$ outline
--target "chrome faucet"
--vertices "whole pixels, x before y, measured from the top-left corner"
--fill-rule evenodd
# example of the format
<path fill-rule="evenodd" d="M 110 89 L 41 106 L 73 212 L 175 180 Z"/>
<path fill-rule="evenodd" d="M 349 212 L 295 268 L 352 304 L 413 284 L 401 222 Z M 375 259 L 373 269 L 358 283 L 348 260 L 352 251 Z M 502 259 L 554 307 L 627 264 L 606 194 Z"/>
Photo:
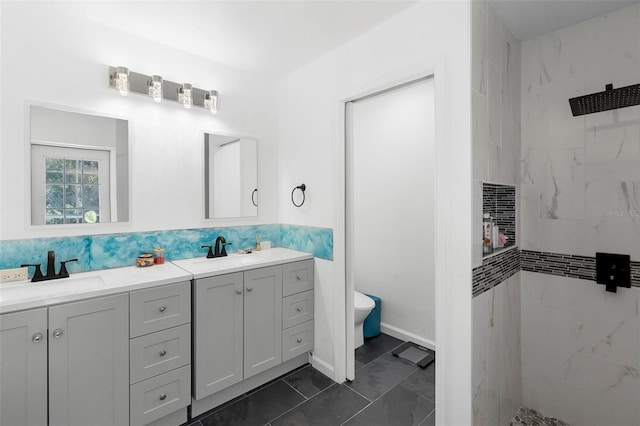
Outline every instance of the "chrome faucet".
<path fill-rule="evenodd" d="M 46 275 L 43 276 L 40 268 L 41 264 L 22 264 L 21 267 L 35 266 L 35 271 L 33 276 L 31 282 L 36 282 L 55 279 L 66 278 L 70 276 L 66 268 L 66 263 L 71 262 L 78 261 L 77 258 L 63 261 L 59 262 L 61 263 L 60 269 L 58 274 L 55 273 L 55 252 L 52 250 L 48 251 L 47 266 Z"/>

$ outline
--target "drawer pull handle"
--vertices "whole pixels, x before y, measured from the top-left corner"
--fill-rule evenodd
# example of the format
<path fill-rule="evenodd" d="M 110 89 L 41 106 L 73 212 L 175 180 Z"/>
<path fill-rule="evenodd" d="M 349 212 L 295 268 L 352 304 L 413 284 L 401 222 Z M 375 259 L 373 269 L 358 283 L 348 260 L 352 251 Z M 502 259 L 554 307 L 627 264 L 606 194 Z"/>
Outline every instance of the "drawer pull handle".
<path fill-rule="evenodd" d="M 301 312 L 302 310 L 302 308 L 301 307 L 297 307 L 296 310 L 297 312 Z"/>
<path fill-rule="evenodd" d="M 297 338 L 297 343 L 300 343 L 304 340 L 302 338 Z"/>
<path fill-rule="evenodd" d="M 252 287 L 248 287 L 247 290 L 249 292 L 250 292 L 254 289 Z"/>
<path fill-rule="evenodd" d="M 166 306 L 161 306 L 159 309 L 160 312 L 164 312 L 166 310 Z"/>
<path fill-rule="evenodd" d="M 33 335 L 32 340 L 34 343 L 38 343 L 42 341 L 43 337 L 43 334 L 41 333 L 37 333 Z"/>
<path fill-rule="evenodd" d="M 161 357 L 165 356 L 167 352 L 165 351 L 167 350 L 162 350 L 159 352 L 159 356 Z"/>
<path fill-rule="evenodd" d="M 165 400 L 167 397 L 167 395 L 165 394 L 160 394 L 159 399 L 161 400 Z"/>
<path fill-rule="evenodd" d="M 298 281 L 302 280 L 302 276 L 301 275 L 298 275 L 296 276 L 297 280 L 300 280 Z"/>
<path fill-rule="evenodd" d="M 55 331 L 54 329 L 53 336 L 55 338 L 60 338 L 63 334 L 63 330 L 61 329 L 56 329 Z"/>
<path fill-rule="evenodd" d="M 242 295 L 242 290 L 236 290 L 236 293 L 240 295 L 241 293 Z"/>

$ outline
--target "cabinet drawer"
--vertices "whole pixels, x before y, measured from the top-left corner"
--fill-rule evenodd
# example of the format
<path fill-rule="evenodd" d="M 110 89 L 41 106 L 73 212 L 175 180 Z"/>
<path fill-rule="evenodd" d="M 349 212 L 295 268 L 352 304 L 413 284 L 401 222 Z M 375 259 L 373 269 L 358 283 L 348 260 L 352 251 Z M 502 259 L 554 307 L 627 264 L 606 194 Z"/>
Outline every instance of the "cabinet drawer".
<path fill-rule="evenodd" d="M 135 337 L 191 322 L 191 300 L 190 283 L 186 282 L 177 284 L 130 292 L 130 337 Z"/>
<path fill-rule="evenodd" d="M 313 259 L 285 264 L 283 266 L 283 297 L 313 289 L 314 269 Z"/>
<path fill-rule="evenodd" d="M 314 311 L 314 295 L 312 290 L 311 290 L 283 298 L 283 313 L 282 317 L 283 321 L 282 328 L 286 329 L 295 325 L 300 324 L 313 319 Z"/>
<path fill-rule="evenodd" d="M 314 334 L 314 321 L 309 321 L 283 331 L 283 362 L 309 351 L 313 350 Z"/>
<path fill-rule="evenodd" d="M 189 365 L 183 367 L 138 383 L 130 387 L 130 418 L 131 426 L 144 425 L 163 417 L 191 404 L 190 392 L 191 384 L 191 369 Z"/>
<path fill-rule="evenodd" d="M 191 363 L 191 328 L 190 323 L 180 326 L 161 331 L 136 338 L 130 341 L 130 383 L 136 383 L 185 365 Z"/>

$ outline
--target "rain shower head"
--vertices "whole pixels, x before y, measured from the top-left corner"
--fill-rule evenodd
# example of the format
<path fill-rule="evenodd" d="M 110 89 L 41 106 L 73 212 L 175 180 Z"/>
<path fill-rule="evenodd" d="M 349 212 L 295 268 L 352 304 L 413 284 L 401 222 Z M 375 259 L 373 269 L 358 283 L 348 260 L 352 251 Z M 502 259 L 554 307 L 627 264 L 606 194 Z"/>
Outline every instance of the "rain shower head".
<path fill-rule="evenodd" d="M 631 106 L 640 105 L 640 84 L 631 85 L 613 90 L 613 84 L 607 84 L 605 91 L 568 99 L 570 104 L 573 116 L 577 116 L 616 109 Z"/>

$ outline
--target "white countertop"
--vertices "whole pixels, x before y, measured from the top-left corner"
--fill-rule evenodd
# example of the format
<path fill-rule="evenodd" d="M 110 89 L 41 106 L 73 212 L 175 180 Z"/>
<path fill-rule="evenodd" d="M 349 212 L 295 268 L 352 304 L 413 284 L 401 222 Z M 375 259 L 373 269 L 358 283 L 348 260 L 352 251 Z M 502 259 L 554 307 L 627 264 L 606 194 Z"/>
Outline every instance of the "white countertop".
<path fill-rule="evenodd" d="M 5 313 L 47 306 L 90 298 L 120 293 L 201 278 L 314 258 L 311 254 L 283 248 L 273 248 L 249 254 L 230 254 L 226 257 L 210 259 L 205 257 L 179 260 L 149 267 L 139 267 L 135 266 L 71 274 L 69 278 L 38 282 L 20 281 L 0 284 L 0 314 Z"/>
<path fill-rule="evenodd" d="M 184 269 L 192 275 L 194 279 L 202 278 L 264 267 L 303 260 L 312 259 L 314 255 L 284 248 L 273 248 L 259 251 L 255 251 L 249 254 L 230 254 L 226 257 L 208 259 L 204 257 L 173 261 L 173 263 Z"/>

